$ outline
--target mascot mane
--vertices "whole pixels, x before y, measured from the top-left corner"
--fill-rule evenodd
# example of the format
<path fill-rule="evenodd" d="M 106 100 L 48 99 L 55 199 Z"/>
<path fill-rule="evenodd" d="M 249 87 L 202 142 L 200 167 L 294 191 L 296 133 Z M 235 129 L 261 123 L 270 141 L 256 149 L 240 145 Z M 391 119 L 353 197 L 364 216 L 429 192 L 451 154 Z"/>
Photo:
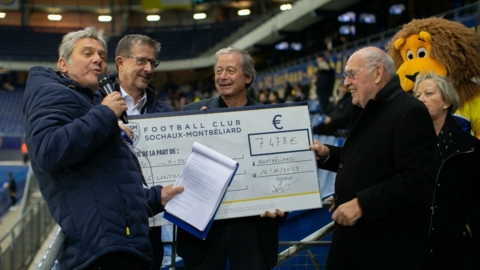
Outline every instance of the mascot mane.
<path fill-rule="evenodd" d="M 466 27 L 460 23 L 451 21 L 441 18 L 429 18 L 427 19 L 413 20 L 407 24 L 387 43 L 386 48 L 388 53 L 394 61 L 395 67 L 397 71 L 404 61 L 399 50 L 395 49 L 395 41 L 401 38 L 405 38 L 423 31 L 429 33 L 432 39 L 431 58 L 436 60 L 447 68 L 447 75 L 453 80 L 460 98 L 461 105 L 469 101 L 480 94 L 480 85 L 472 81 L 473 78 L 480 78 L 480 42 L 474 30 Z"/>

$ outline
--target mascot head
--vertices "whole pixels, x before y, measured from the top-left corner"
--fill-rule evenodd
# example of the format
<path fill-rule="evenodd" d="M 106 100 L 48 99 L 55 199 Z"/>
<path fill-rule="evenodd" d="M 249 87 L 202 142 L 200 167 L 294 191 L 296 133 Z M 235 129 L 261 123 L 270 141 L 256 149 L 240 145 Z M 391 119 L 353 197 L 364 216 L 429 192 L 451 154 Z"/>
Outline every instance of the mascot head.
<path fill-rule="evenodd" d="M 397 69 L 397 73 L 399 76 L 402 88 L 409 91 L 413 89 L 417 75 L 429 72 L 430 70 L 439 75 L 446 76 L 447 72 L 446 67 L 431 57 L 432 45 L 432 40 L 431 35 L 427 32 L 421 31 L 420 33 L 411 35 L 406 38 L 400 38 L 395 40 L 394 47 L 397 51 L 399 51 L 402 58 L 403 64 Z"/>
<path fill-rule="evenodd" d="M 406 91 L 410 91 L 413 89 L 416 75 L 432 71 L 439 75 L 450 77 L 456 86 L 462 104 L 471 100 L 480 94 L 480 87 L 470 79 L 476 78 L 480 78 L 480 52 L 479 41 L 474 30 L 466 27 L 460 23 L 451 21 L 441 18 L 431 18 L 427 19 L 414 20 L 407 24 L 387 43 L 386 48 L 388 53 L 394 61 L 395 67 L 399 76 L 402 88 Z"/>

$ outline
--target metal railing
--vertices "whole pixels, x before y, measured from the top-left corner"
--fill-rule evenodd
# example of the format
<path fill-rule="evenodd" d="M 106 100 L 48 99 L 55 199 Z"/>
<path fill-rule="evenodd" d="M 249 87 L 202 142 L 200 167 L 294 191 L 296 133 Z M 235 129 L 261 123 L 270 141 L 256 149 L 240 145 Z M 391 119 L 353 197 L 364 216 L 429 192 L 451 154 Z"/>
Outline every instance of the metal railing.
<path fill-rule="evenodd" d="M 320 265 L 316 258 L 318 254 L 314 254 L 312 251 L 312 246 L 329 246 L 332 241 L 320 241 L 324 238 L 331 234 L 334 229 L 334 223 L 333 221 L 300 241 L 280 241 L 279 246 L 289 245 L 290 247 L 281 252 L 278 257 L 277 267 L 284 265 L 290 265 L 289 260 L 299 255 L 302 251 L 306 250 L 307 255 L 306 255 L 309 260 L 304 262 L 303 265 L 311 265 L 320 270 Z M 56 259 L 64 242 L 64 235 L 60 228 L 58 228 L 57 234 L 49 247 L 42 260 L 38 266 L 37 270 L 50 270 L 55 268 Z M 174 246 L 171 255 L 171 264 L 169 269 L 175 269 L 175 241 L 173 242 L 164 242 L 164 244 Z M 326 256 L 326 254 L 322 254 L 322 256 Z"/>
<path fill-rule="evenodd" d="M 54 268 L 58 254 L 59 254 L 62 247 L 65 239 L 65 235 L 61 230 L 61 228 L 57 225 L 58 229 L 56 234 L 50 245 L 46 251 L 44 256 L 39 264 L 37 268 L 37 270 L 50 270 Z"/>
<path fill-rule="evenodd" d="M 331 222 L 305 238 L 300 241 L 280 241 L 278 246 L 288 246 L 290 247 L 281 252 L 278 256 L 277 268 L 284 269 L 282 266 L 287 266 L 287 269 L 291 269 L 293 264 L 295 269 L 299 266 L 312 266 L 316 269 L 321 269 L 319 260 L 318 262 L 319 257 L 323 257 L 323 261 L 326 261 L 328 250 L 325 249 L 323 253 L 319 254 L 313 250 L 313 246 L 314 247 L 320 246 L 327 247 L 331 244 L 331 241 L 320 241 L 329 235 L 334 232 L 334 222 Z M 301 263 L 299 261 L 300 254 L 302 251 L 306 251 Z"/>
<path fill-rule="evenodd" d="M 45 239 L 55 223 L 43 198 L 39 198 L 31 205 L 27 209 L 20 217 L 18 221 L 13 226 L 0 240 L 0 269 L 5 270 L 16 270 L 25 269 L 33 259 L 37 251 Z"/>

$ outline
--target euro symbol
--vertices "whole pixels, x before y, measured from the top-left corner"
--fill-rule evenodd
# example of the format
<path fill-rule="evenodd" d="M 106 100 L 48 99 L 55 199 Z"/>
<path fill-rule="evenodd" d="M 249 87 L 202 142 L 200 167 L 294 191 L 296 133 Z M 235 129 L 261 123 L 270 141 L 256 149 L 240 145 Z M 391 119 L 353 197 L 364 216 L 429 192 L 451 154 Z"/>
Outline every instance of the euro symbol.
<path fill-rule="evenodd" d="M 273 119 L 272 123 L 276 129 L 280 130 L 284 128 L 281 126 L 277 126 L 280 124 L 281 120 L 279 119 L 277 121 L 277 118 L 280 118 L 283 116 L 281 115 L 276 115 Z"/>

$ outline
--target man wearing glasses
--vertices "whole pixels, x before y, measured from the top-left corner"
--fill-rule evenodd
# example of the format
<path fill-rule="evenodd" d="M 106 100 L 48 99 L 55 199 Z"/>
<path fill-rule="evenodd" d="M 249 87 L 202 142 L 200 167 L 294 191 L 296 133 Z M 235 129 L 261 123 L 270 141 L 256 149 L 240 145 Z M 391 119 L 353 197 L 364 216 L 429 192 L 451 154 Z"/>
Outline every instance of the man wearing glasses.
<path fill-rule="evenodd" d="M 160 43 L 144 35 L 135 34 L 123 37 L 119 42 L 116 49 L 116 55 L 115 59 L 118 72 L 115 72 L 108 75 L 116 90 L 120 92 L 127 105 L 127 115 L 133 115 L 169 112 L 174 110 L 164 102 L 159 102 L 157 98 L 155 88 L 148 84 L 153 80 L 154 70 L 159 64 L 157 57 L 160 50 Z M 161 240 L 161 226 L 155 225 L 150 228 L 150 239 L 153 250 L 154 269 L 159 269 L 162 263 L 164 250 Z M 104 97 L 103 91 L 96 91 L 96 98 L 98 104 Z M 121 126 L 129 137 L 133 135 L 133 130 L 126 126 Z"/>
<path fill-rule="evenodd" d="M 155 88 L 148 84 L 153 80 L 154 70 L 160 63 L 156 58 L 160 50 L 160 43 L 146 36 L 136 34 L 134 35 L 128 35 L 122 38 L 119 42 L 116 49 L 115 60 L 118 72 L 115 72 L 108 75 L 116 90 L 121 92 L 122 96 L 127 104 L 127 115 L 137 115 L 142 114 L 167 112 L 174 111 L 165 102 L 158 102 Z M 97 91 L 97 98 L 101 101 L 104 97 L 102 91 Z"/>
<path fill-rule="evenodd" d="M 345 67 L 345 84 L 352 94 L 353 109 L 348 136 L 343 147 L 337 147 L 322 144 L 315 139 L 311 149 L 316 151 L 319 168 L 337 172 L 335 186 L 334 205 L 332 218 L 335 222 L 335 229 L 327 263 L 327 269 L 343 269 L 426 269 L 425 260 L 429 252 L 426 247 L 428 224 L 428 217 L 424 205 L 433 190 L 432 184 L 434 179 L 433 153 L 436 144 L 435 133 L 427 108 L 412 96 L 402 90 L 391 58 L 381 49 L 374 47 L 368 47 L 355 52 L 349 59 Z"/>

